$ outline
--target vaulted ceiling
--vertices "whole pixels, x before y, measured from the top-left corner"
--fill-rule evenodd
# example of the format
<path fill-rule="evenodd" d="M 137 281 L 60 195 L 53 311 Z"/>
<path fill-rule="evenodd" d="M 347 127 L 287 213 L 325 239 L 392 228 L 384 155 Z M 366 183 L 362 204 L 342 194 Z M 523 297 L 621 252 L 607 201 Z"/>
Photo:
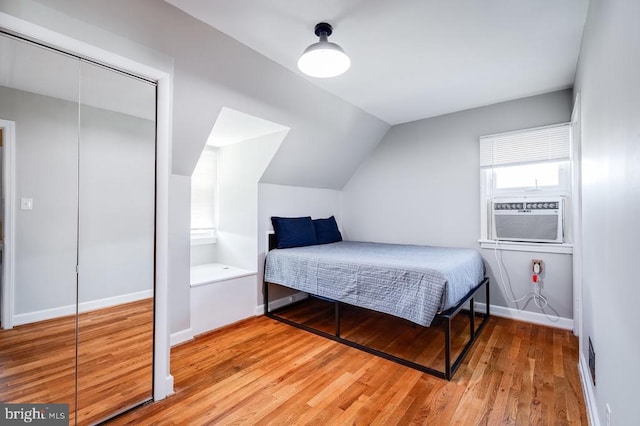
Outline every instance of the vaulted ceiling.
<path fill-rule="evenodd" d="M 318 40 L 312 32 L 316 23 L 327 20 L 335 30 L 329 40 L 341 45 L 351 58 L 352 66 L 346 74 L 332 79 L 317 79 L 305 76 L 309 81 L 390 124 L 396 124 L 471 108 L 572 87 L 589 0 L 405 0 L 401 1 L 377 0 L 258 0 L 166 0 L 172 4 L 298 74 L 297 59 L 306 46 Z"/>
<path fill-rule="evenodd" d="M 143 62 L 157 57 L 172 64 L 173 94 L 173 126 L 172 173 L 190 175 L 223 107 L 273 122 L 290 129 L 260 181 L 284 185 L 341 189 L 383 138 L 391 125 L 571 87 L 573 82 L 588 0 L 400 0 L 292 0 L 135 0 L 24 0 L 17 2 L 0 0 L 0 11 L 24 17 L 43 26 Z M 318 21 L 329 21 L 335 28 L 330 40 L 340 44 L 352 58 L 352 69 L 338 78 L 321 80 L 301 75 L 295 63 L 306 46 L 317 41 L 312 29 Z"/>

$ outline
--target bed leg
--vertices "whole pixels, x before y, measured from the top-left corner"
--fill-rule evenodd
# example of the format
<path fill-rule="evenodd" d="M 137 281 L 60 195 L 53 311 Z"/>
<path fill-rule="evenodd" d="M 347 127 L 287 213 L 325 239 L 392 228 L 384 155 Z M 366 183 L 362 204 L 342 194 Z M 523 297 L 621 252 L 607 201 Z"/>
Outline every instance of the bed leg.
<path fill-rule="evenodd" d="M 445 322 L 444 326 L 445 336 L 445 379 L 450 381 L 451 377 L 451 334 L 451 320 L 449 317 L 445 317 Z"/>
<path fill-rule="evenodd" d="M 473 340 L 475 336 L 475 311 L 474 298 L 470 298 L 470 310 L 469 308 L 470 315 L 470 339 Z"/>
<path fill-rule="evenodd" d="M 487 318 L 490 316 L 490 283 L 487 279 L 486 285 L 485 283 L 486 301 L 486 312 L 485 314 Z"/>
<path fill-rule="evenodd" d="M 340 313 L 341 315 L 340 308 L 340 303 L 337 301 L 334 302 L 335 306 L 335 335 L 336 337 L 340 337 Z"/>
<path fill-rule="evenodd" d="M 268 301 L 268 282 L 264 281 L 263 282 L 263 295 L 264 311 L 264 315 L 267 316 L 269 312 Z"/>

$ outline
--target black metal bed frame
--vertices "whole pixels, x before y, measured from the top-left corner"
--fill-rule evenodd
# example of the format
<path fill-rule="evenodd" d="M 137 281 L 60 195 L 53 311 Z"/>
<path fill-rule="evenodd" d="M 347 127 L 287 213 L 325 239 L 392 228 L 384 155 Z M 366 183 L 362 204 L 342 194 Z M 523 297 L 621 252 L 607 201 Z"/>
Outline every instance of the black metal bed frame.
<path fill-rule="evenodd" d="M 475 287 L 455 306 L 436 315 L 433 323 L 442 322 L 444 333 L 444 348 L 445 352 L 444 371 L 440 371 L 397 356 L 341 337 L 340 332 L 341 305 L 350 305 L 346 303 L 309 294 L 310 297 L 314 297 L 334 303 L 335 329 L 334 335 L 312 327 L 305 324 L 296 322 L 284 317 L 277 315 L 278 312 L 290 307 L 297 302 L 270 311 L 268 293 L 270 283 L 263 279 L 263 289 L 264 311 L 265 316 L 329 339 L 400 364 L 435 376 L 443 379 L 450 380 L 482 330 L 490 317 L 489 302 L 489 279 L 485 277 L 482 282 Z M 467 311 L 464 307 L 469 301 L 469 339 L 458 356 L 451 363 L 451 320 L 461 311 Z M 481 289 L 485 285 L 486 299 L 486 313 L 479 313 L 475 312 L 474 300 L 475 296 Z M 475 319 L 477 315 L 482 318 L 480 325 L 475 330 Z M 272 247 L 270 243 L 269 250 Z"/>

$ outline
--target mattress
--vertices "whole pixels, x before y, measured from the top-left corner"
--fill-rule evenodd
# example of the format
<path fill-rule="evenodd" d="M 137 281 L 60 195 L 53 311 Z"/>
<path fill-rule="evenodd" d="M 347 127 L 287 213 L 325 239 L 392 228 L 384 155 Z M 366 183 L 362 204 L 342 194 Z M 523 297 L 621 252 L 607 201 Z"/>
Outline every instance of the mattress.
<path fill-rule="evenodd" d="M 482 282 L 485 272 L 483 260 L 478 251 L 472 249 L 346 241 L 328 244 L 272 250 L 267 254 L 265 269 L 265 281 L 285 286 L 315 295 L 397 316 L 428 327 L 437 313 L 456 305 L 472 289 Z"/>

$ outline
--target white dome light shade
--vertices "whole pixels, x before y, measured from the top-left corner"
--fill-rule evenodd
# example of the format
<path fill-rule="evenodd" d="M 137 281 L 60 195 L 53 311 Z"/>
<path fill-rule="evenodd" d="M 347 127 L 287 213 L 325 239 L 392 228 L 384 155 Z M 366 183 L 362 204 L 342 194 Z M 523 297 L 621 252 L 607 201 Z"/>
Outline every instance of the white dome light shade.
<path fill-rule="evenodd" d="M 320 78 L 328 78 L 338 76 L 348 70 L 351 64 L 349 57 L 345 54 L 341 47 L 334 43 L 321 41 L 308 47 L 298 61 L 298 68 L 304 73 L 310 76 Z"/>
<path fill-rule="evenodd" d="M 349 69 L 351 62 L 349 58 L 340 46 L 334 43 L 327 41 L 327 37 L 331 34 L 332 30 L 331 25 L 324 23 L 316 24 L 315 32 L 320 38 L 319 42 L 313 44 L 306 48 L 304 52 L 298 61 L 298 68 L 304 73 L 310 76 L 318 78 L 328 78 L 337 76 L 342 74 Z"/>

